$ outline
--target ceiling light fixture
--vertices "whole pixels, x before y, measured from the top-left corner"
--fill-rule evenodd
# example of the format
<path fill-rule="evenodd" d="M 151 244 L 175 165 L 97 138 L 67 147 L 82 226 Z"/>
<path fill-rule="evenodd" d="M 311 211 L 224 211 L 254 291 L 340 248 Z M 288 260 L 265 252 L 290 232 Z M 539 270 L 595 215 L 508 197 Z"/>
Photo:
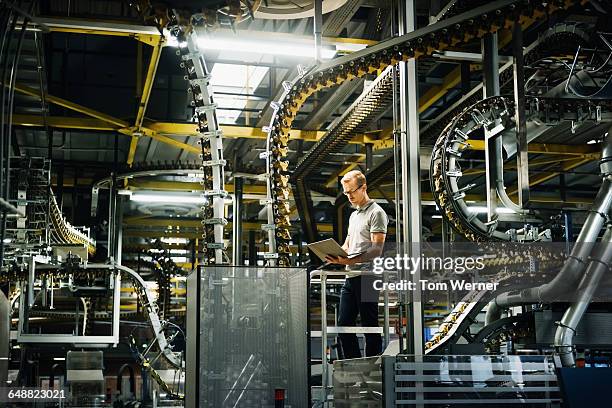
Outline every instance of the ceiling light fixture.
<path fill-rule="evenodd" d="M 257 41 L 240 39 L 210 38 L 199 38 L 198 45 L 202 50 L 214 50 L 225 51 L 230 50 L 238 52 L 275 55 L 282 56 L 314 58 L 314 44 L 311 45 L 307 44 Z M 336 53 L 335 49 L 323 47 L 321 51 L 321 57 L 324 59 L 330 59 L 334 57 Z"/>
<path fill-rule="evenodd" d="M 487 213 L 487 210 L 488 211 L 486 206 L 469 206 L 468 208 L 470 212 L 483 213 Z M 504 207 L 499 207 L 497 208 L 496 209 L 496 213 L 501 214 L 513 214 L 516 213 L 512 210 L 508 208 Z"/>
<path fill-rule="evenodd" d="M 288 42 L 245 39 L 222 37 L 201 36 L 198 40 L 198 45 L 200 49 L 207 50 L 228 51 L 248 53 L 252 54 L 310 58 L 314 59 L 315 55 L 314 41 L 307 41 L 291 43 Z M 321 57 L 324 59 L 332 59 L 337 53 L 336 46 L 323 46 L 321 50 Z M 179 45 L 175 37 L 171 36 L 167 36 L 167 46 L 179 47 Z M 187 43 L 181 43 L 180 46 L 185 47 Z"/>
<path fill-rule="evenodd" d="M 131 201 L 139 202 L 152 203 L 170 203 L 193 204 L 204 204 L 209 203 L 207 199 L 201 195 L 192 195 L 160 194 L 145 193 L 139 192 L 134 192 L 130 197 Z"/>
<path fill-rule="evenodd" d="M 187 238 L 173 237 L 163 237 L 159 239 L 161 240 L 161 242 L 168 244 L 185 244 L 189 243 L 189 240 Z"/>

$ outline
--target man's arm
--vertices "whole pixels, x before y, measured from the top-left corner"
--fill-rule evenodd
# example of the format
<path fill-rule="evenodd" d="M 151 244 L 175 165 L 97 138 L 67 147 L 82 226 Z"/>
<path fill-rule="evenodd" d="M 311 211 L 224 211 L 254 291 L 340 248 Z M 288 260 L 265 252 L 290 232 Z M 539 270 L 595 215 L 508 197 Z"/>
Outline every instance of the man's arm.
<path fill-rule="evenodd" d="M 347 235 L 347 236 L 344 243 L 343 242 L 342 249 L 346 252 L 348 252 L 348 250 L 350 247 L 350 235 Z"/>

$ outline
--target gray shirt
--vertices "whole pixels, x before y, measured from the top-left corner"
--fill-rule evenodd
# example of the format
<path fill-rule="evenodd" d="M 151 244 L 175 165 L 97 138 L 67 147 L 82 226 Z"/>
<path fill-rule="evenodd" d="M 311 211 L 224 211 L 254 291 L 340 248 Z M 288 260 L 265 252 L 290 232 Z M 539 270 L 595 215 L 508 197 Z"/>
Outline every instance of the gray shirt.
<path fill-rule="evenodd" d="M 376 203 L 372 199 L 368 203 L 351 213 L 349 221 L 349 228 L 348 233 L 349 247 L 347 253 L 350 255 L 365 252 L 371 245 L 371 233 L 387 233 L 388 217 L 384 210 Z M 359 265 L 355 265 L 350 269 L 355 269 Z"/>

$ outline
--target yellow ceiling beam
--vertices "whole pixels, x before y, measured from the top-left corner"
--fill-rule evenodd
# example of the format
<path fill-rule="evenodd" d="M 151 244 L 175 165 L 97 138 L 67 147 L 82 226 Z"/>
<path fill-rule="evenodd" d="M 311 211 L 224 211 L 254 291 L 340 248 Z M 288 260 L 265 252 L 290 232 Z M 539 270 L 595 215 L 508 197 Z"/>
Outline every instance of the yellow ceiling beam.
<path fill-rule="evenodd" d="M 167 136 L 161 135 L 145 127 L 138 129 L 127 122 L 114 117 L 73 102 L 57 97 L 48 94 L 45 99 L 49 102 L 80 113 L 98 120 L 100 122 L 95 122 L 95 126 L 99 126 L 101 122 L 110 125 L 115 125 L 110 129 L 129 136 L 133 136 L 134 132 L 140 132 L 144 135 L 163 143 L 171 145 L 180 149 L 184 149 L 192 153 L 199 154 L 200 150 L 199 148 L 176 140 Z M 48 123 L 55 123 L 57 127 L 68 128 L 69 124 L 76 124 L 77 128 L 84 129 L 87 123 L 92 123 L 92 121 L 79 121 L 79 118 L 71 118 L 62 124 L 62 119 L 57 117 L 49 117 Z M 25 119 L 25 126 L 44 126 L 43 120 L 36 121 L 32 115 L 13 115 L 14 119 Z M 19 84 L 14 88 L 18 92 L 35 97 L 39 97 L 38 90 Z M 15 120 L 14 125 L 20 125 L 21 122 Z"/>
<path fill-rule="evenodd" d="M 343 176 L 350 171 L 357 167 L 365 158 L 365 154 L 359 153 L 360 154 L 355 154 L 348 159 L 342 167 L 331 175 L 325 183 L 325 187 L 335 187 L 338 182 L 338 177 Z M 362 153 L 363 151 L 366 149 L 362 149 Z"/>
<path fill-rule="evenodd" d="M 175 231 L 180 232 L 180 228 L 200 228 L 202 224 L 200 219 L 186 219 L 176 218 L 165 218 L 129 219 L 131 218 L 124 219 L 123 225 L 129 227 L 166 227 L 171 228 L 170 231 Z M 259 231 L 264 222 L 243 222 L 242 225 L 243 230 L 248 231 Z M 329 223 L 322 223 L 317 225 L 320 232 L 333 232 L 333 225 Z M 225 229 L 231 232 L 232 224 L 231 222 L 226 225 Z M 138 230 L 131 230 L 129 229 L 124 231 L 136 232 Z M 145 233 L 150 231 L 141 231 Z"/>
<path fill-rule="evenodd" d="M 140 131 L 146 136 L 156 139 L 163 143 L 169 144 L 179 148 L 183 148 L 196 154 L 200 153 L 199 148 L 176 140 L 171 136 L 198 136 L 196 123 L 144 122 L 146 126 L 142 126 Z M 88 130 L 115 131 L 130 135 L 138 131 L 135 126 L 130 126 L 125 122 L 121 122 L 122 126 L 113 126 L 112 121 L 109 116 L 104 120 L 95 117 L 87 118 L 50 116 L 46 118 L 48 126 L 56 128 Z M 224 133 L 224 138 L 240 138 L 266 140 L 267 135 L 259 128 L 229 125 L 220 125 L 221 129 Z M 391 133 L 392 129 L 387 128 L 376 133 L 358 134 L 348 143 L 355 144 L 373 143 L 375 149 L 387 148 L 386 144 L 393 141 L 386 136 Z M 13 124 L 18 126 L 41 127 L 45 125 L 41 116 L 32 115 L 13 114 Z M 301 140 L 316 142 L 327 132 L 323 131 L 316 131 L 292 129 L 290 133 L 290 140 Z M 91 115 L 101 116 L 100 112 L 90 111 Z M 74 107 L 74 103 L 69 106 Z"/>
<path fill-rule="evenodd" d="M 147 127 L 152 130 L 161 134 L 183 136 L 198 136 L 197 125 L 193 123 L 152 122 L 154 123 L 147 123 Z M 223 132 L 223 136 L 226 138 L 267 139 L 267 134 L 260 128 L 230 125 L 220 125 L 220 128 Z M 290 132 L 290 139 L 296 140 L 300 139 L 302 140 L 316 142 L 327 132 L 323 131 L 316 131 L 293 129 Z"/>
<path fill-rule="evenodd" d="M 444 77 L 442 84 L 433 86 L 426 91 L 419 99 L 419 113 L 423 112 L 430 107 L 442 97 L 451 89 L 459 85 L 461 78 L 461 70 L 459 65 Z"/>
<path fill-rule="evenodd" d="M 594 155 L 584 155 L 573 160 L 567 161 L 563 163 L 560 170 L 556 171 L 552 171 L 549 173 L 540 174 L 535 177 L 530 179 L 529 187 L 532 187 L 542 183 L 560 175 L 561 174 L 597 159 L 598 157 Z M 518 191 L 518 187 L 509 192 L 509 195 L 513 197 L 517 195 Z M 533 201 L 531 197 L 529 201 Z"/>
<path fill-rule="evenodd" d="M 152 45 L 159 44 L 160 38 L 164 38 L 161 32 L 155 26 L 142 26 L 113 21 L 90 20 L 71 18 L 47 18 L 41 17 L 36 20 L 46 25 L 51 32 L 57 32 L 77 34 L 92 35 L 111 36 L 128 37 Z"/>
<path fill-rule="evenodd" d="M 46 122 L 49 127 L 56 128 L 102 131 L 113 131 L 117 130 L 117 127 L 99 119 L 82 117 L 70 117 L 48 116 Z M 46 126 L 41 115 L 35 115 L 13 114 L 13 124 L 18 126 L 31 127 L 41 127 Z"/>
<path fill-rule="evenodd" d="M 110 36 L 128 37 L 136 40 L 150 45 L 154 45 L 159 40 L 160 36 L 152 34 L 137 34 L 126 32 L 111 31 L 99 29 L 71 28 L 51 28 L 51 32 L 59 32 L 79 34 Z"/>
<path fill-rule="evenodd" d="M 150 97 L 156 73 L 160 59 L 164 40 L 161 37 L 159 44 L 153 47 L 152 52 L 147 70 L 147 74 L 145 80 L 142 90 L 142 94 L 135 121 L 135 127 L 140 128 L 142 125 Z"/>
<path fill-rule="evenodd" d="M 84 106 L 52 95 L 46 95 L 46 101 L 73 111 L 75 111 L 102 121 L 120 128 L 129 126 L 129 123 L 125 121 Z M 38 89 L 33 88 L 20 84 L 16 84 L 15 91 L 27 95 L 32 96 L 36 98 L 40 98 L 40 93 Z"/>
<path fill-rule="evenodd" d="M 142 134 L 158 141 L 165 144 L 170 145 L 179 149 L 184 149 L 192 153 L 197 154 L 201 153 L 201 151 L 198 147 L 181 142 L 168 136 L 160 135 L 155 132 L 143 127 L 139 130 Z M 130 136 L 137 130 L 133 127 L 129 127 L 127 128 L 119 129 L 118 131 L 123 134 Z"/>
<path fill-rule="evenodd" d="M 74 18 L 37 18 L 37 20 L 43 23 L 49 28 L 51 32 L 59 32 L 88 35 L 96 35 L 129 37 L 153 45 L 157 42 L 162 35 L 156 27 L 128 24 L 120 21 L 90 20 Z M 351 52 L 354 45 L 363 46 L 370 46 L 375 45 L 378 41 L 356 38 L 326 37 L 321 38 L 325 44 L 335 45 L 339 50 L 345 44 Z M 312 37 L 283 33 L 277 33 L 262 31 L 249 31 L 249 35 L 268 39 L 281 39 L 286 42 L 288 36 L 294 40 L 306 43 L 310 43 Z M 228 34 L 232 35 L 235 33 L 227 29 L 217 29 L 216 34 Z"/>
<path fill-rule="evenodd" d="M 179 191 L 202 191 L 202 185 L 198 182 L 184 182 L 172 181 L 154 180 L 132 179 L 130 181 L 130 187 L 134 188 L 152 190 Z M 266 185 L 243 185 L 243 193 L 248 194 L 266 194 Z M 234 184 L 226 184 L 225 189 L 230 193 L 234 192 Z"/>
<path fill-rule="evenodd" d="M 164 42 L 164 37 L 160 37 L 157 45 L 153 46 L 152 52 L 147 70 L 144 84 L 142 88 L 142 93 L 135 121 L 134 128 L 138 130 L 132 134 L 128 152 L 127 165 L 131 166 L 134 160 L 139 138 L 139 133 L 137 132 L 141 129 L 151 93 Z"/>

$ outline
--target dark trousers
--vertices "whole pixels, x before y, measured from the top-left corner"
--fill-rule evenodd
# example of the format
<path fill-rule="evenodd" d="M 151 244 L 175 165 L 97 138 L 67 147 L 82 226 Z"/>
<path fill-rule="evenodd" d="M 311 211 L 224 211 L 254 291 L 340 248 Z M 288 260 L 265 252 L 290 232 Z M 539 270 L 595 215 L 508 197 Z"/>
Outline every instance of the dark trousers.
<path fill-rule="evenodd" d="M 347 278 L 341 290 L 340 306 L 338 322 L 338 326 L 356 326 L 358 313 L 360 315 L 362 327 L 378 327 L 378 292 L 374 290 L 372 285 L 375 278 L 371 276 L 358 277 Z M 358 340 L 356 334 L 339 334 L 339 338 L 343 353 L 344 359 L 362 357 L 360 352 Z M 365 352 L 365 356 L 373 356 L 382 353 L 382 340 L 380 334 L 365 334 L 366 343 Z"/>

